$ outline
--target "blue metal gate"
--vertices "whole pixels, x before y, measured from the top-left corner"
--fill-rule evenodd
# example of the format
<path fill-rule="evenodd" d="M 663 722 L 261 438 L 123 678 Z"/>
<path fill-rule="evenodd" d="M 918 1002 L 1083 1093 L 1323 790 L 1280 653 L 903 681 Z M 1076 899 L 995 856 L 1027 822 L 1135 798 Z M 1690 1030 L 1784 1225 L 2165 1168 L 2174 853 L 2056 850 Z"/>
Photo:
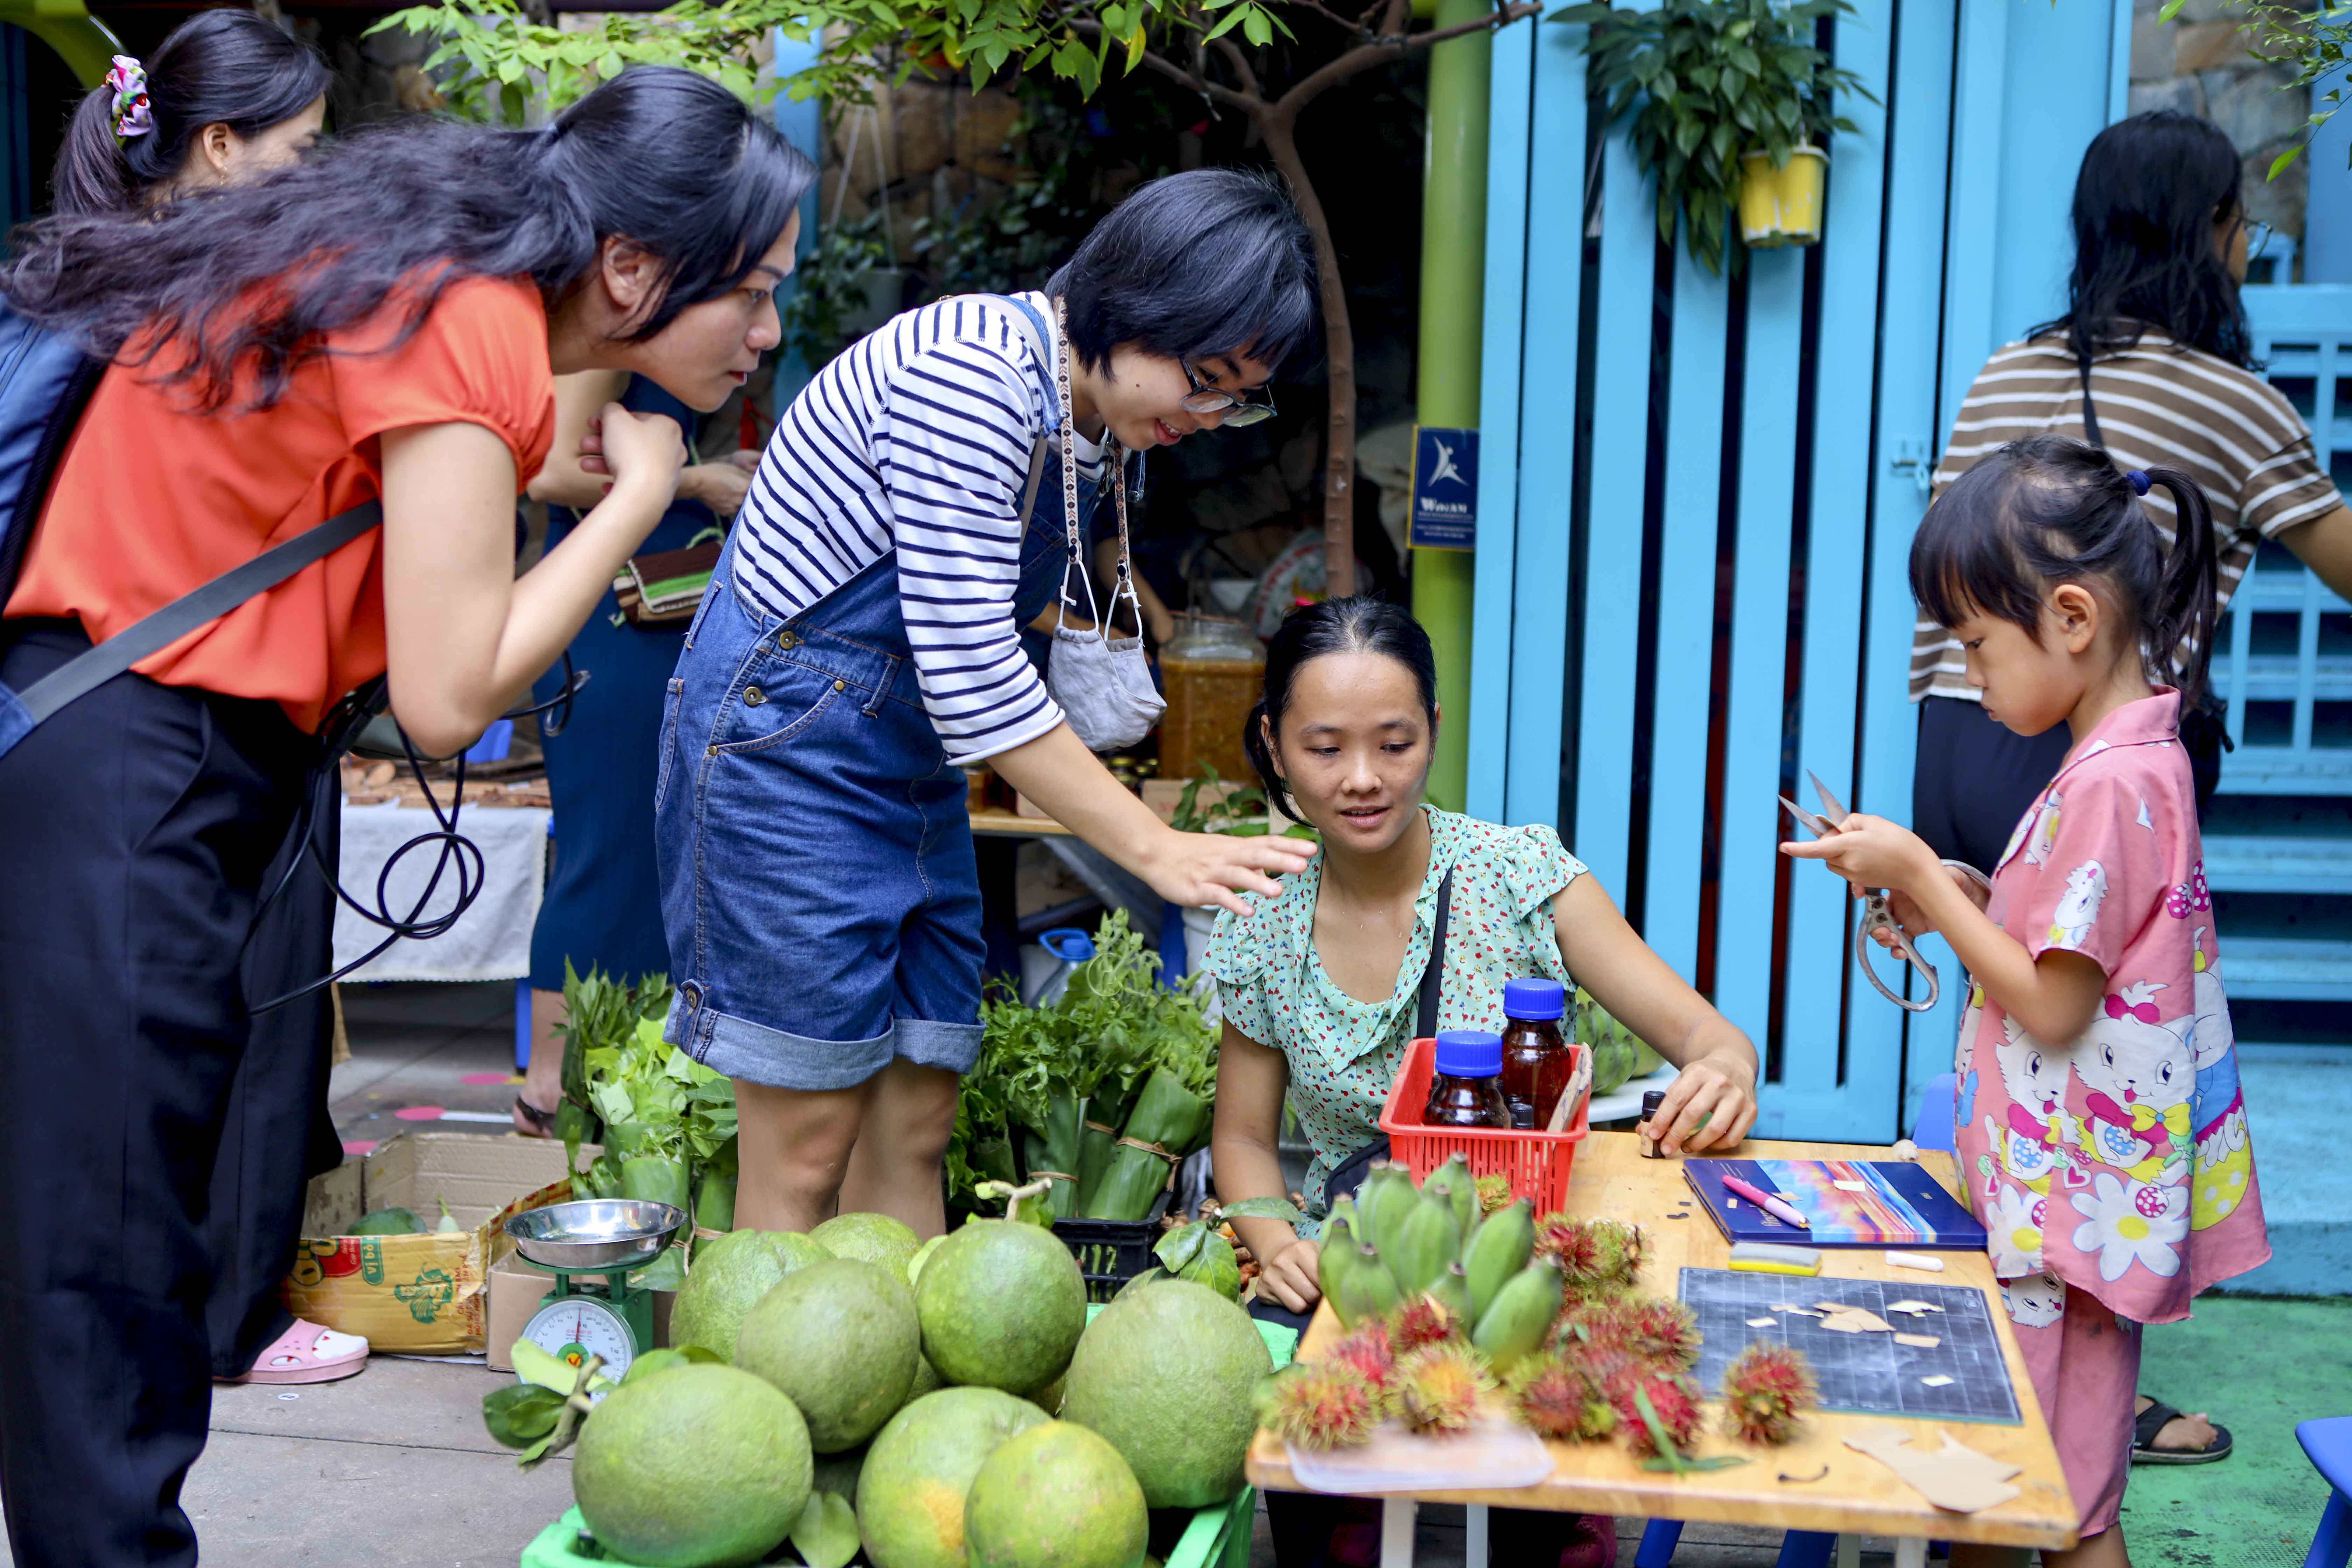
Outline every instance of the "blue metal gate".
<path fill-rule="evenodd" d="M 2065 210 L 2081 151 L 2122 103 L 2131 9 L 2017 0 L 1864 0 L 1833 31 L 1833 52 L 1880 100 L 1842 104 L 1859 129 L 1833 145 L 1823 243 L 1814 248 L 1751 253 L 1744 277 L 1719 279 L 1657 242 L 1652 195 L 1620 133 L 1601 135 L 1589 114 L 1577 28 L 1513 28 L 1496 40 L 1492 131 L 1470 809 L 1486 816 L 1556 824 L 1659 952 L 1757 1041 L 1768 1066 L 1759 1133 L 1842 1140 L 1895 1137 L 1906 1094 L 1948 1064 L 1960 969 L 1936 942 L 1948 1006 L 1914 1022 L 1854 973 L 1843 885 L 1812 867 L 1790 877 L 1775 797 L 1815 770 L 1857 806 L 1907 817 L 1916 730 L 1905 687 L 1914 616 L 1904 563 L 1946 416 L 1990 351 L 2063 304 Z"/>

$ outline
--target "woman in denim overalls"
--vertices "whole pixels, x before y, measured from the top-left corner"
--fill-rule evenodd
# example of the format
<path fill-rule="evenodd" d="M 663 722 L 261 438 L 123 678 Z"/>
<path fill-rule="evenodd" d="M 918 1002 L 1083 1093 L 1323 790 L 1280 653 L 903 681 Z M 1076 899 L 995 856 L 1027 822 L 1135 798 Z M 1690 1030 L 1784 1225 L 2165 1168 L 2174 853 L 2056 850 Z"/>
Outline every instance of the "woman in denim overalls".
<path fill-rule="evenodd" d="M 1046 617 L 1106 476 L 1093 445 L 1126 454 L 1271 412 L 1260 387 L 1314 337 L 1314 265 L 1307 237 L 1279 187 L 1259 175 L 1208 169 L 1145 185 L 1098 226 L 1042 293 L 945 300 L 891 321 L 822 371 L 780 425 L 672 679 L 655 798 L 665 921 L 677 993 L 667 1037 L 735 1082 L 741 1127 L 739 1226 L 805 1231 L 838 1210 L 890 1213 L 928 1237 L 943 1228 L 940 1161 L 952 1130 L 957 1083 L 980 1048 L 981 908 L 962 766 L 983 759 L 1047 813 L 1175 903 L 1234 908 L 1306 860 L 1303 844 L 1176 833 L 1112 779 L 1086 742 L 1108 743 L 1092 711 L 1108 677 L 1055 657 L 1053 704 L 1025 665 L 1013 675 L 990 665 L 1013 631 Z M 1020 488 L 1002 481 L 1027 468 L 1034 499 L 1022 525 Z M 885 532 L 879 553 L 860 560 L 857 544 Z M 961 384 L 940 366 L 978 365 Z"/>

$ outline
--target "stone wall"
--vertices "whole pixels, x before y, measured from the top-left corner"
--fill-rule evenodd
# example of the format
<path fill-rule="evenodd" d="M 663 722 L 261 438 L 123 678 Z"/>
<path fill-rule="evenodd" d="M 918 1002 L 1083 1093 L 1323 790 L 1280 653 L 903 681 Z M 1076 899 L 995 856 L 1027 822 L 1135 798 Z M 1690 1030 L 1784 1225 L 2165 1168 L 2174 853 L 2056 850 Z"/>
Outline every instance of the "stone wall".
<path fill-rule="evenodd" d="M 2243 194 L 2251 218 L 2301 244 L 2308 187 L 2308 159 L 2299 159 L 2274 181 L 2264 178 L 2273 160 L 2303 136 L 2310 106 L 2308 89 L 2284 89 L 2294 74 L 2286 68 L 2263 64 L 2248 52 L 2246 37 L 2238 25 L 2243 10 L 2225 0 L 2189 0 L 2169 24 L 2157 20 L 2163 0 L 2135 0 L 2130 65 L 2129 110 L 2134 113 L 2166 108 L 2200 115 L 2213 121 L 2227 133 L 2243 159 Z"/>
<path fill-rule="evenodd" d="M 1011 93 L 991 87 L 974 94 L 967 82 L 954 79 L 927 80 L 918 77 L 898 86 L 879 85 L 872 108 L 850 107 L 830 113 L 826 153 L 820 186 L 820 214 L 824 220 L 860 218 L 877 206 L 886 209 L 891 246 L 901 258 L 908 255 L 917 221 L 991 205 L 1023 173 L 1015 133 L 1021 120 L 1021 107 Z"/>

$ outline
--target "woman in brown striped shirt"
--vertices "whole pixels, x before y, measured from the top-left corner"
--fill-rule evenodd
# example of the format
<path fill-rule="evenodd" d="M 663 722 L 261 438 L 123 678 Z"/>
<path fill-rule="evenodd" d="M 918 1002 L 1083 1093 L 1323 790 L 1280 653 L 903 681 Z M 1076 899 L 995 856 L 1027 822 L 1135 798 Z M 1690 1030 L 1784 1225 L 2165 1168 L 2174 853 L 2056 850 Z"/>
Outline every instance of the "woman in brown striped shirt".
<path fill-rule="evenodd" d="M 2105 447 L 2119 469 L 2174 467 L 2191 474 L 2211 502 L 2223 606 L 2265 538 L 2284 542 L 2336 592 L 2352 597 L 2352 515 L 2315 456 L 2309 430 L 2288 399 L 2257 374 L 2239 289 L 2247 269 L 2247 241 L 2238 153 L 2211 121 L 2169 110 L 2142 114 L 2110 126 L 2091 143 L 2079 172 L 2071 214 L 2076 247 L 2068 314 L 1994 353 L 1965 396 L 1934 479 L 1937 494 L 1979 458 L 2024 436 L 2053 431 Z M 2062 763 L 2069 742 L 2063 726 L 2029 739 L 1985 723 L 1959 648 L 1941 626 L 1922 619 L 1915 639 L 1909 693 L 1921 709 L 1913 823 L 1938 854 L 1990 870 L 2021 813 Z M 2221 729 L 2218 715 L 2182 716 L 2202 806 L 2218 777 Z M 2144 502 L 2169 547 L 2174 518 L 2170 500 L 2154 492 Z"/>
<path fill-rule="evenodd" d="M 2104 447 L 2120 470 L 2175 468 L 2190 474 L 2210 501 L 2223 607 L 2264 539 L 2278 539 L 2340 595 L 2352 597 L 2352 515 L 2315 457 L 2308 427 L 2286 398 L 2257 374 L 2240 293 L 2248 258 L 2240 158 L 2223 132 L 2208 120 L 2158 110 L 2111 125 L 2091 143 L 2079 172 L 2071 214 L 2076 246 L 2067 314 L 1995 353 L 1969 389 L 1934 479 L 1937 495 L 1982 458 L 2023 437 L 2053 431 Z M 1959 646 L 1940 624 L 1923 618 L 1916 627 L 1909 694 L 1921 706 L 1912 823 L 1938 855 L 1991 871 L 2020 817 L 2058 771 L 2072 742 L 2065 724 L 2029 738 L 1986 721 Z M 2228 1455 L 2228 1430 L 2142 1396 L 2136 1410 L 2134 1462 L 2201 1463 Z M 2219 776 L 2221 725 L 2213 712 L 2181 716 L 2201 810 Z M 2176 512 L 2160 488 L 2142 500 L 2169 550 Z"/>

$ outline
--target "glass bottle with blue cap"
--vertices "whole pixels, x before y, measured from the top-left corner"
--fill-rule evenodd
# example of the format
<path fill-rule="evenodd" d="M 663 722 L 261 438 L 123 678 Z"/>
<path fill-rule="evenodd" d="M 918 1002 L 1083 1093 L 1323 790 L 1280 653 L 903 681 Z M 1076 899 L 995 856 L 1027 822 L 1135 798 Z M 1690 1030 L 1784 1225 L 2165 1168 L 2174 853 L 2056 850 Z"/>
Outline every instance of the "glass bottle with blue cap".
<path fill-rule="evenodd" d="M 1434 1041 L 1434 1073 L 1423 1117 L 1424 1125 L 1510 1130 L 1515 1122 L 1502 1086 L 1503 1049 L 1501 1036 L 1488 1031 L 1458 1030 L 1440 1032 Z"/>
<path fill-rule="evenodd" d="M 1548 1128 L 1556 1107 L 1570 1080 L 1572 1058 L 1560 1027 L 1567 1004 L 1563 983 L 1547 977 L 1507 980 L 1503 988 L 1503 1005 L 1507 1022 L 1502 1037 L 1502 1087 L 1517 1128 Z"/>

